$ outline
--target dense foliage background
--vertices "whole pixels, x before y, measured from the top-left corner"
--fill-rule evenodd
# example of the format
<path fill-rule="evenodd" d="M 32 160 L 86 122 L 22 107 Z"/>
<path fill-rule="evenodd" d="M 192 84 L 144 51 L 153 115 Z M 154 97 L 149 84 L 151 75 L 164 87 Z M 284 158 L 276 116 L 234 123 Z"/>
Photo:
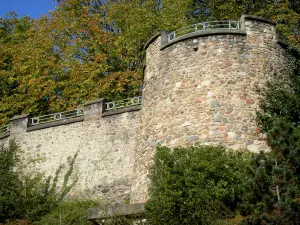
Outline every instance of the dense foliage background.
<path fill-rule="evenodd" d="M 215 0 L 140 0 L 136 1 L 128 0 L 65 0 L 60 2 L 56 9 L 48 16 L 44 16 L 36 20 L 26 17 L 20 18 L 12 12 L 0 20 L 0 124 L 8 121 L 12 116 L 23 113 L 44 114 L 74 108 L 88 100 L 104 97 L 111 99 L 118 99 L 140 94 L 141 90 L 144 55 L 143 46 L 151 36 L 161 30 L 174 30 L 193 23 L 206 20 L 239 19 L 242 13 L 256 14 L 278 22 L 277 29 L 281 34 L 281 38 L 299 47 L 299 0 L 270 0 L 264 1 L 242 0 L 229 0 L 225 1 Z"/>
<path fill-rule="evenodd" d="M 227 152 L 221 147 L 204 147 L 185 149 L 179 148 L 172 151 L 161 147 L 156 154 L 154 167 L 151 172 L 152 185 L 150 194 L 151 198 L 147 205 L 149 220 L 154 224 L 226 224 L 257 224 L 296 225 L 300 223 L 300 107 L 300 33 L 300 0 L 267 0 L 263 1 L 247 0 L 103 0 L 63 0 L 49 16 L 44 16 L 36 20 L 26 17 L 20 18 L 12 12 L 0 20 L 0 124 L 7 122 L 12 116 L 23 113 L 42 114 L 70 109 L 86 101 L 100 97 L 116 99 L 140 94 L 144 55 L 143 45 L 152 35 L 161 30 L 174 30 L 186 25 L 205 20 L 239 19 L 242 14 L 254 14 L 277 22 L 277 29 L 281 40 L 285 42 L 290 56 L 291 73 L 285 75 L 291 79 L 290 83 L 270 83 L 267 88 L 261 91 L 261 105 L 262 111 L 258 113 L 258 123 L 261 129 L 266 135 L 271 151 L 254 155 L 248 160 L 246 153 Z M 0 224 L 11 220 L 14 225 L 27 225 L 31 222 L 44 221 L 56 223 L 61 222 L 61 215 L 68 215 L 66 221 L 78 218 L 76 224 L 85 224 L 80 207 L 85 207 L 91 203 L 63 205 L 63 198 L 71 187 L 66 184 L 64 191 L 57 195 L 55 178 L 51 182 L 40 175 L 23 174 L 15 170 L 19 162 L 18 146 L 11 144 L 9 148 L 0 148 Z M 69 210 L 77 212 L 74 216 L 68 214 Z"/>

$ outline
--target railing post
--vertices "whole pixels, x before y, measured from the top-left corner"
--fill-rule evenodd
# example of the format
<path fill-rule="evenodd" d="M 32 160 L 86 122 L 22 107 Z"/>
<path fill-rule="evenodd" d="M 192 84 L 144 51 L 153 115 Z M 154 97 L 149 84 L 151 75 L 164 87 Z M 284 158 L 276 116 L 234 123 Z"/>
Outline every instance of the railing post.
<path fill-rule="evenodd" d="M 169 32 L 167 31 L 163 31 L 159 32 L 161 33 L 161 46 L 162 46 L 166 45 L 169 41 L 168 38 L 169 38 L 168 34 L 169 36 Z"/>
<path fill-rule="evenodd" d="M 30 125 L 33 125 L 41 123 L 40 122 L 40 118 L 38 117 L 34 117 L 30 118 L 31 122 L 30 120 Z"/>
<path fill-rule="evenodd" d="M 104 110 L 105 99 L 103 98 L 95 100 L 92 101 L 89 101 L 84 104 L 84 120 L 95 120 L 100 119 L 102 114 Z"/>
<path fill-rule="evenodd" d="M 26 130 L 28 126 L 29 118 L 29 114 L 25 114 L 21 115 L 15 116 L 14 117 L 10 119 L 10 132 L 11 136 L 13 134 L 26 132 Z"/>
<path fill-rule="evenodd" d="M 76 114 L 78 117 L 81 113 L 82 109 L 81 108 L 77 108 Z"/>

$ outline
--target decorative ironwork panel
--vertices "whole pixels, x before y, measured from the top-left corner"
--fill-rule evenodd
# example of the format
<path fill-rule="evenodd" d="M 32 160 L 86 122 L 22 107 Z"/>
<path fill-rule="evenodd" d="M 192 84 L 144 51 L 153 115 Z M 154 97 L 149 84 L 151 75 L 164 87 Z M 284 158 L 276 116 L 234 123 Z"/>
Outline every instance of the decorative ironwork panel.
<path fill-rule="evenodd" d="M 55 113 L 47 115 L 36 117 L 30 118 L 30 125 L 35 125 L 47 123 L 68 119 L 76 117 L 83 116 L 84 113 L 83 108 L 77 108 L 79 109 L 68 111 Z"/>
<path fill-rule="evenodd" d="M 209 21 L 211 22 L 206 22 L 194 24 L 177 30 L 172 32 L 168 34 L 168 40 L 169 42 L 175 40 L 180 37 L 191 33 L 199 32 L 203 31 L 217 29 L 215 30 L 232 29 L 240 29 L 241 27 L 240 21 Z"/>
<path fill-rule="evenodd" d="M 139 97 L 135 97 L 121 100 L 110 102 L 105 103 L 105 111 L 113 110 L 116 109 L 123 108 L 136 105 L 141 105 L 142 101 L 142 96 L 137 96 Z"/>
<path fill-rule="evenodd" d="M 0 134 L 7 133 L 10 131 L 10 125 L 3 125 L 5 126 L 1 126 L 0 129 Z"/>

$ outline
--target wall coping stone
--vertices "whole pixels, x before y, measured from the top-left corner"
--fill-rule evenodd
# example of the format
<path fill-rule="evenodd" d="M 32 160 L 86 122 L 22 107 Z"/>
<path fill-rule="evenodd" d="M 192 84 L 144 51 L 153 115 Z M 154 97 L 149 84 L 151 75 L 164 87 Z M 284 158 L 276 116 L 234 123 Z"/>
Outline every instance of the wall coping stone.
<path fill-rule="evenodd" d="M 85 102 L 84 105 L 85 106 L 92 105 L 93 104 L 102 103 L 104 100 L 104 98 L 100 98 L 100 99 L 93 100 Z"/>
<path fill-rule="evenodd" d="M 123 204 L 111 206 L 106 209 L 89 208 L 88 211 L 88 220 L 95 222 L 99 219 L 101 220 L 104 219 L 108 219 L 114 217 L 122 216 L 131 217 L 137 217 L 144 213 L 145 211 L 144 204 L 142 203 L 138 203 L 134 204 Z"/>
<path fill-rule="evenodd" d="M 61 120 L 53 122 L 41 124 L 27 127 L 26 132 L 37 130 L 53 127 L 58 126 L 64 125 L 77 122 L 81 122 L 85 120 L 84 119 L 82 115 L 81 117 L 69 118 L 70 119 Z"/>
<path fill-rule="evenodd" d="M 251 15 L 242 15 L 240 19 L 241 24 L 241 28 L 240 30 L 232 29 L 225 30 L 221 30 L 215 29 L 217 30 L 211 30 L 193 33 L 192 33 L 182 36 L 175 40 L 170 42 L 166 41 L 168 31 L 161 31 L 153 36 L 148 40 L 144 46 L 144 49 L 146 49 L 160 36 L 162 37 L 160 50 L 162 50 L 169 46 L 173 44 L 184 40 L 193 38 L 198 37 L 208 36 L 219 35 L 247 35 L 245 28 L 245 20 L 253 20 L 261 22 L 270 24 L 275 26 L 277 23 L 273 21 L 259 17 Z"/>
<path fill-rule="evenodd" d="M 17 115 L 11 118 L 10 121 L 18 120 L 21 119 L 28 118 L 29 114 L 24 114 L 20 115 Z"/>
<path fill-rule="evenodd" d="M 10 132 L 8 132 L 0 134 L 0 139 L 3 139 L 10 136 Z"/>
<path fill-rule="evenodd" d="M 158 32 L 158 33 L 152 36 L 146 43 L 143 48 L 145 51 L 149 46 L 152 42 L 154 42 L 160 35 L 161 37 L 161 32 Z"/>
<path fill-rule="evenodd" d="M 141 105 L 133 105 L 135 106 L 131 106 L 124 108 L 117 109 L 103 112 L 101 116 L 103 117 L 110 116 L 123 113 L 128 112 L 136 111 L 141 110 L 142 106 L 141 108 Z"/>
<path fill-rule="evenodd" d="M 42 124 L 34 125 L 27 125 L 26 132 L 48 128 L 58 126 L 84 121 L 84 114 L 83 116 L 72 118 L 56 121 L 51 122 Z M 133 105 L 135 106 L 131 106 L 124 108 L 113 110 L 108 111 L 104 111 L 101 116 L 103 117 L 110 116 L 127 112 L 137 111 L 141 109 L 141 105 Z M 83 106 L 87 106 L 95 104 L 102 103 L 105 101 L 105 98 L 101 98 L 95 100 L 87 101 Z M 11 118 L 10 120 L 11 122 L 17 120 L 28 118 L 29 118 L 29 114 L 23 114 L 21 115 L 17 115 Z M 11 135 L 8 131 L 7 133 L 1 134 L 0 135 L 0 140 Z"/>

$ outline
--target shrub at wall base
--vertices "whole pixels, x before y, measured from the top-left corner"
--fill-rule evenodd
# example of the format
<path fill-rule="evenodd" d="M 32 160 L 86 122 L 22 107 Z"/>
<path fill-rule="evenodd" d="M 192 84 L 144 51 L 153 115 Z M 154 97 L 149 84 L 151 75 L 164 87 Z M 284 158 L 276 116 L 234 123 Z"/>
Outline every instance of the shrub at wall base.
<path fill-rule="evenodd" d="M 245 172 L 245 168 L 249 161 L 249 153 L 228 151 L 224 147 L 200 146 L 199 147 L 181 148 L 170 149 L 165 147 L 158 148 L 154 160 L 154 164 L 150 171 L 151 186 L 150 187 L 150 199 L 146 204 L 147 215 L 150 223 L 154 225 L 159 224 L 181 225 L 186 224 L 216 224 L 218 219 L 224 219 L 232 217 L 240 198 L 238 190 L 238 185 L 242 182 Z"/>
<path fill-rule="evenodd" d="M 94 200 L 71 200 L 73 201 L 69 201 L 63 202 L 57 207 L 53 209 L 50 213 L 45 216 L 39 221 L 33 224 L 38 225 L 74 225 L 72 224 L 81 225 L 91 225 L 87 218 L 87 213 L 88 208 L 95 207 L 99 207 L 99 202 L 98 202 Z"/>
<path fill-rule="evenodd" d="M 18 219 L 27 219 L 30 221 L 37 221 L 56 207 L 62 202 L 64 198 L 76 183 L 76 179 L 70 180 L 71 176 L 73 173 L 74 164 L 77 156 L 77 153 L 73 156 L 68 165 L 67 170 L 63 177 L 60 188 L 58 186 L 60 176 L 61 178 L 62 166 L 57 169 L 54 178 L 48 177 L 45 179 L 41 173 L 24 172 L 24 162 L 21 163 L 22 154 L 17 144 L 13 141 L 11 141 L 8 147 L 1 146 L 0 153 L 0 223 L 3 223 L 15 220 L 16 224 L 25 222 L 25 220 L 17 222 Z"/>

